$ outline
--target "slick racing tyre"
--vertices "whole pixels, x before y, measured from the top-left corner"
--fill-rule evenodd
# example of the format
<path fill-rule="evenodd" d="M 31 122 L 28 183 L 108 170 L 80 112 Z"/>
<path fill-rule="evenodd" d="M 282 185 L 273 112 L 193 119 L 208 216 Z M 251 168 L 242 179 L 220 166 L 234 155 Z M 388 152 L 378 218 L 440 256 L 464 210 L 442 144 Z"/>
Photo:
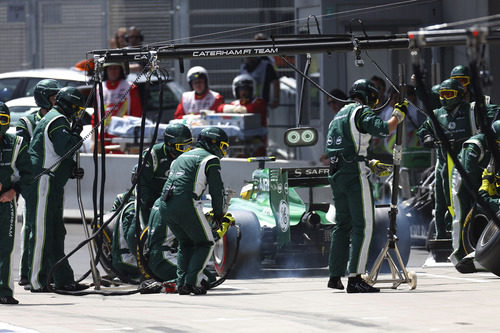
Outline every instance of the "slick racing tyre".
<path fill-rule="evenodd" d="M 488 218 L 483 214 L 475 214 L 472 218 L 465 221 L 462 232 L 462 239 L 463 243 L 462 245 L 467 255 L 474 251 L 477 243 L 488 223 Z"/>
<path fill-rule="evenodd" d="M 476 245 L 475 259 L 485 268 L 500 277 L 500 262 L 499 258 L 500 254 L 500 230 L 494 222 L 490 221 L 481 235 Z"/>
<path fill-rule="evenodd" d="M 242 278 L 254 276 L 259 272 L 260 266 L 261 227 L 256 216 L 253 212 L 241 210 L 229 211 L 235 219 L 237 225 L 241 236 L 238 252 L 236 254 L 238 238 L 238 230 L 234 227 L 230 227 L 222 239 L 217 241 L 214 247 L 213 256 L 213 260 L 216 272 L 219 276 L 223 276 L 230 270 L 229 278 Z"/>
<path fill-rule="evenodd" d="M 387 243 L 387 230 L 389 226 L 389 218 L 388 213 L 390 209 L 387 207 L 377 207 L 375 210 L 375 214 L 374 229 L 369 251 L 369 254 L 367 264 L 367 270 L 371 271 L 373 265 L 377 257 Z M 405 266 L 407 264 L 410 253 L 411 243 L 409 221 L 403 214 L 397 214 L 397 229 L 396 234 L 398 238 L 397 245 Z M 380 272 L 383 273 L 390 273 L 390 267 L 384 259 Z M 397 256 L 396 258 L 393 248 L 389 252 L 394 260 L 397 262 Z"/>

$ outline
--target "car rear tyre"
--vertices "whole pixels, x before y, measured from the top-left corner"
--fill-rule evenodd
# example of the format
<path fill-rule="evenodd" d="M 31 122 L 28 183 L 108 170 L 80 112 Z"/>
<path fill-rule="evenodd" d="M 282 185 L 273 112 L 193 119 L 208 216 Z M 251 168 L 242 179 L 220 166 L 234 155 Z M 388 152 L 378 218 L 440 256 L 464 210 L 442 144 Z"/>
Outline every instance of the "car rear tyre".
<path fill-rule="evenodd" d="M 260 260 L 261 230 L 259 222 L 255 214 L 249 211 L 238 210 L 230 212 L 235 219 L 236 224 L 239 228 L 241 237 L 238 252 L 236 255 L 238 233 L 237 228 L 231 226 L 224 237 L 217 241 L 214 247 L 213 258 L 215 270 L 219 276 L 223 276 L 229 272 L 228 278 L 242 278 L 255 276 L 260 271 Z"/>
<path fill-rule="evenodd" d="M 462 239 L 463 243 L 462 245 L 467 255 L 472 252 L 475 251 L 476 245 L 478 241 L 486 227 L 488 223 L 487 217 L 483 214 L 475 214 L 470 220 L 466 220 L 463 227 L 462 234 Z"/>

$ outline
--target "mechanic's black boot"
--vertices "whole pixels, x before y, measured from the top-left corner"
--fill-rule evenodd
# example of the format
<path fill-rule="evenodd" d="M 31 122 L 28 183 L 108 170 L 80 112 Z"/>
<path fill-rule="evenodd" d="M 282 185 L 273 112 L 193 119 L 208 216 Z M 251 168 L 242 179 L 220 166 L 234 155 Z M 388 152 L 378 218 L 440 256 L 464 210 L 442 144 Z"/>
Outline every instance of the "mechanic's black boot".
<path fill-rule="evenodd" d="M 15 297 L 9 296 L 0 296 L 0 304 L 17 304 L 20 302 L 14 298 Z"/>
<path fill-rule="evenodd" d="M 339 277 L 330 277 L 329 281 L 328 282 L 328 288 L 343 290 L 344 290 L 344 286 L 341 281 L 341 278 Z"/>
<path fill-rule="evenodd" d="M 83 284 L 81 284 L 77 282 L 73 282 L 63 286 L 62 288 L 57 288 L 55 289 L 66 291 L 81 291 L 89 288 L 89 285 Z"/>
<path fill-rule="evenodd" d="M 455 267 L 460 273 L 465 273 L 463 274 L 471 273 L 475 273 L 478 271 L 477 270 L 474 264 L 474 260 L 475 259 L 466 257 L 459 261 Z"/>
<path fill-rule="evenodd" d="M 208 292 L 202 287 L 199 287 L 187 284 L 183 286 L 178 290 L 178 291 L 180 295 L 204 295 Z"/>
<path fill-rule="evenodd" d="M 370 293 L 379 292 L 380 290 L 381 289 L 377 288 L 371 286 L 364 281 L 361 277 L 361 275 L 357 275 L 357 276 L 348 278 L 347 293 Z"/>
<path fill-rule="evenodd" d="M 18 283 L 20 286 L 24 286 L 29 284 L 29 281 L 27 277 L 23 276 L 22 275 Z"/>
<path fill-rule="evenodd" d="M 191 285 L 184 285 L 182 286 L 178 286 L 178 294 L 181 295 L 189 295 L 191 292 Z"/>

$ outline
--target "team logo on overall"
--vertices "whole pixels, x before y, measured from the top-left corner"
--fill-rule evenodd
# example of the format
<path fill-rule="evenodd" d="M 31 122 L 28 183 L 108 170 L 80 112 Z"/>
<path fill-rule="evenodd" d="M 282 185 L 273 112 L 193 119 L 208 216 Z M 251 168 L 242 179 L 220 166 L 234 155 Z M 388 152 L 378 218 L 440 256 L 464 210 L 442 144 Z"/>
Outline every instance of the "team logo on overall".
<path fill-rule="evenodd" d="M 338 137 L 337 137 L 336 141 L 336 145 L 340 145 L 342 142 L 342 137 L 340 136 Z"/>
<path fill-rule="evenodd" d="M 454 130 L 456 128 L 456 124 L 455 122 L 451 122 L 448 124 L 448 128 L 451 130 Z"/>

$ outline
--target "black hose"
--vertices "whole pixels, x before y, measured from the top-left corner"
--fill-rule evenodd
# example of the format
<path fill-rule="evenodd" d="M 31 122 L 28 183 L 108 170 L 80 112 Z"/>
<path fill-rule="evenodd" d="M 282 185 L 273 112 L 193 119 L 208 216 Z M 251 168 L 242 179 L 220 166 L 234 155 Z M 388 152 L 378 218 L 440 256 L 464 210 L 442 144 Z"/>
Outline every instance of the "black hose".
<path fill-rule="evenodd" d="M 106 176 L 106 167 L 105 169 L 106 164 L 105 155 L 106 155 L 105 148 L 105 122 L 101 120 L 100 125 L 100 138 L 101 160 L 101 173 L 100 186 L 99 205 L 100 223 L 103 224 L 104 210 L 104 196 Z M 103 88 L 102 81 L 98 81 L 99 88 L 100 112 L 100 119 L 103 120 L 105 119 L 105 107 L 103 93 Z"/>

